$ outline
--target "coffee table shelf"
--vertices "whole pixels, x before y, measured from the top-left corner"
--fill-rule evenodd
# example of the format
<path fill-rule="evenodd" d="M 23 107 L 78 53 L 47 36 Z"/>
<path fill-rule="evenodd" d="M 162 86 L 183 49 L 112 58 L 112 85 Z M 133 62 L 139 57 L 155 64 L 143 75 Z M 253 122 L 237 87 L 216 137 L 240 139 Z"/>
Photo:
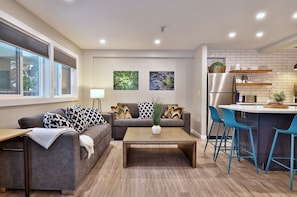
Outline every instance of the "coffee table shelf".
<path fill-rule="evenodd" d="M 123 140 L 123 167 L 125 168 L 127 167 L 129 150 L 133 144 L 148 145 L 156 144 L 161 145 L 175 144 L 178 148 L 182 150 L 184 154 L 188 157 L 193 168 L 196 168 L 196 140 L 187 133 L 180 128 L 174 127 L 166 127 L 162 128 L 161 133 L 156 135 L 154 133 L 153 135 L 150 127 L 128 127 L 128 128 Z"/>

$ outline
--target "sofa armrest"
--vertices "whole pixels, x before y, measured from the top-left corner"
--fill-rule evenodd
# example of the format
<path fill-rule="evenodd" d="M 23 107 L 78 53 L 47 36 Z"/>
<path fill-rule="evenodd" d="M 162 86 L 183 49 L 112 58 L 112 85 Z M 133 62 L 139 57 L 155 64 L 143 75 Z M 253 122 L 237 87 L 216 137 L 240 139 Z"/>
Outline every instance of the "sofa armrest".
<path fill-rule="evenodd" d="M 102 113 L 103 118 L 104 118 L 107 122 L 108 123 L 112 125 L 113 121 L 113 117 L 111 113 Z"/>
<path fill-rule="evenodd" d="M 190 134 L 191 132 L 191 116 L 190 112 L 186 112 L 186 111 L 182 113 L 182 117 L 181 117 L 184 121 L 184 130 L 188 133 Z"/>
<path fill-rule="evenodd" d="M 80 181 L 80 150 L 79 133 L 74 131 L 70 131 L 59 136 L 53 144 L 47 150 L 29 138 L 29 146 L 30 156 L 31 176 L 33 177 L 30 184 L 34 185 L 34 189 L 51 190 L 53 189 L 58 190 L 74 190 Z M 13 154 L 10 152 L 0 151 L 1 160 L 0 163 L 1 167 L 0 172 L 4 176 L 0 176 L 0 187 L 5 188 L 22 188 L 24 184 L 24 179 L 22 178 L 15 179 L 14 177 L 24 177 L 24 170 L 22 162 L 15 162 L 23 160 L 23 154 Z M 1 148 L 12 148 L 16 146 L 15 142 L 6 141 L 0 143 Z M 21 142 L 16 142 L 21 146 Z M 14 169 L 12 170 L 6 170 L 8 169 Z"/>

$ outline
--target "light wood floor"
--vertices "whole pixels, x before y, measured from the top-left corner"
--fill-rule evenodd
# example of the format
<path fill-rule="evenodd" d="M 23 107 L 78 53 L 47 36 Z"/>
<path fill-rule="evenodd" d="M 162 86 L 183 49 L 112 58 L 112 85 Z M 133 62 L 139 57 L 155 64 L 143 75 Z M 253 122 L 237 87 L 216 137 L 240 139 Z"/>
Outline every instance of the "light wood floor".
<path fill-rule="evenodd" d="M 225 196 L 230 197 L 245 196 L 259 196 L 263 197 L 268 196 L 297 196 L 297 178 L 295 178 L 293 192 L 289 192 L 289 172 L 285 171 L 281 172 L 271 171 L 267 174 L 260 170 L 258 176 L 255 172 L 254 166 L 246 160 L 237 161 L 233 160 L 230 174 L 227 174 L 227 156 L 221 153 L 216 163 L 212 159 L 213 147 L 209 146 L 205 155 L 203 152 L 205 141 L 197 139 L 197 168 L 192 168 L 189 162 L 180 150 L 172 148 L 165 149 L 158 147 L 151 147 L 147 148 L 139 147 L 131 152 L 128 164 L 128 168 L 124 169 L 122 161 L 122 141 L 113 141 L 110 146 L 75 192 L 75 196 L 82 197 L 107 197 L 111 196 L 120 197 L 137 197 L 141 196 L 148 197 L 180 197 Z M 62 197 L 59 192 L 53 191 L 31 191 L 31 197 Z M 24 196 L 23 191 L 17 191 L 9 190 L 4 193 L 0 193 L 0 197 L 13 197 Z"/>

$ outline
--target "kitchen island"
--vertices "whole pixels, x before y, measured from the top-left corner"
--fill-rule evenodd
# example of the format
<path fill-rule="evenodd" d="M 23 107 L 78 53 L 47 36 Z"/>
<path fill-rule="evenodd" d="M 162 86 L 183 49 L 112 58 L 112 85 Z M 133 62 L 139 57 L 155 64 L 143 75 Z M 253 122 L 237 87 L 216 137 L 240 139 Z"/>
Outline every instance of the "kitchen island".
<path fill-rule="evenodd" d="M 287 129 L 290 125 L 293 118 L 297 113 L 297 106 L 290 106 L 287 108 L 266 108 L 261 105 L 242 105 L 235 104 L 231 105 L 221 105 L 218 107 L 223 108 L 230 109 L 235 111 L 237 121 L 250 125 L 254 126 L 253 131 L 253 135 L 255 144 L 255 148 L 257 153 L 257 158 L 258 166 L 263 170 L 265 169 L 269 154 L 275 131 L 274 127 L 282 129 Z M 290 137 L 287 135 L 282 135 L 280 134 L 275 148 L 274 155 L 285 156 L 289 156 L 290 152 Z M 241 132 L 241 146 L 247 149 L 251 150 L 249 142 L 249 138 L 245 132 Z M 270 166 L 270 170 L 285 170 L 277 165 L 272 163 Z M 295 156 L 297 151 L 295 149 Z"/>

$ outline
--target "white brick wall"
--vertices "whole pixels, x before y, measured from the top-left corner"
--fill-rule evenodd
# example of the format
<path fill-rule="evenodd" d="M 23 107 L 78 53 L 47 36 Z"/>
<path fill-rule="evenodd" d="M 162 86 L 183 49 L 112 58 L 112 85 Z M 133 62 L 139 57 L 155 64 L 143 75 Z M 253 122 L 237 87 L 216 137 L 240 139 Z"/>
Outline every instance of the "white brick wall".
<path fill-rule="evenodd" d="M 273 92 L 285 91 L 286 98 L 285 102 L 289 103 L 294 102 L 293 97 L 293 89 L 294 83 L 297 83 L 297 71 L 292 70 L 294 66 L 297 62 L 297 50 L 293 49 L 283 50 L 268 52 L 263 52 L 259 53 L 258 50 L 250 49 L 246 49 L 218 50 L 214 50 L 208 49 L 208 58 L 225 58 L 225 63 L 227 67 L 226 72 L 230 70 L 235 67 L 235 64 L 240 64 L 241 68 L 249 69 L 253 66 L 258 66 L 261 68 L 271 69 L 273 71 L 271 73 L 267 73 L 247 74 L 250 81 L 257 82 L 271 82 L 273 86 L 238 86 L 237 88 L 241 95 L 257 95 L 257 102 L 265 102 L 269 97 L 268 93 L 271 88 Z M 236 78 L 241 78 L 241 74 L 236 74 Z"/>

